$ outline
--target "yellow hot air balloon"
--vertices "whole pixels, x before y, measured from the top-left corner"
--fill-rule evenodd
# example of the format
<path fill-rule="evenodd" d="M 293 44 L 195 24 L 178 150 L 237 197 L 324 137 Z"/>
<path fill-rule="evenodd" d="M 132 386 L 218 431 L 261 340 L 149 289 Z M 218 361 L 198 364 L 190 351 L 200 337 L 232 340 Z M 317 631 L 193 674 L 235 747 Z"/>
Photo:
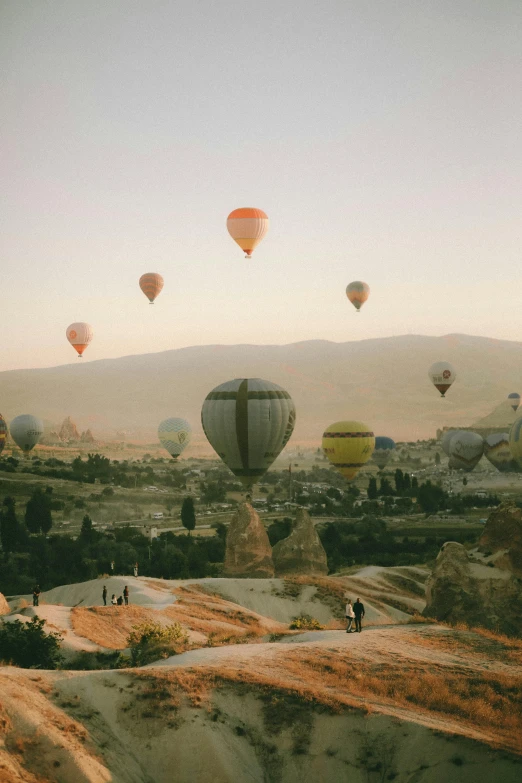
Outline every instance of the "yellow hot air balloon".
<path fill-rule="evenodd" d="M 347 286 L 346 291 L 347 298 L 351 302 L 358 312 L 363 304 L 367 301 L 370 293 L 370 289 L 368 285 L 361 281 L 353 281 Z"/>
<path fill-rule="evenodd" d="M 253 251 L 265 236 L 268 231 L 269 225 L 269 221 L 268 217 L 264 211 L 256 208 L 240 208 L 231 212 L 227 219 L 227 228 L 230 235 L 239 246 L 245 253 L 245 257 L 251 257 Z"/>
<path fill-rule="evenodd" d="M 371 458 L 375 445 L 375 439 L 374 434 L 367 425 L 359 421 L 340 421 L 330 425 L 323 434 L 322 447 L 325 454 L 329 460 L 347 480 L 351 481 L 357 474 L 361 467 Z"/>
<path fill-rule="evenodd" d="M 148 299 L 150 304 L 154 304 L 154 301 L 161 291 L 164 285 L 163 277 L 157 273 L 146 273 L 141 276 L 139 282 L 139 286 Z"/>
<path fill-rule="evenodd" d="M 93 338 L 93 332 L 92 328 L 88 323 L 82 322 L 76 322 L 68 326 L 66 334 L 68 340 L 77 352 L 80 359 L 83 353 Z"/>

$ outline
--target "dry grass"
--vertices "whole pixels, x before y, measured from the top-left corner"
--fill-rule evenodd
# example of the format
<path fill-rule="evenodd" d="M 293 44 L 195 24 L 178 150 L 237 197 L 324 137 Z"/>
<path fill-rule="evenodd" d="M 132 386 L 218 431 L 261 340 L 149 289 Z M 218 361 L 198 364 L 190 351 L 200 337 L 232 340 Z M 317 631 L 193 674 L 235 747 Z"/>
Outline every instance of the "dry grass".
<path fill-rule="evenodd" d="M 522 641 L 489 631 L 484 631 L 480 629 L 473 629 L 473 632 L 452 628 L 445 633 L 440 633 L 436 635 L 428 634 L 420 634 L 412 637 L 411 642 L 418 646 L 439 650 L 447 653 L 463 655 L 468 659 L 472 656 L 482 659 L 487 658 L 505 663 L 522 665 Z"/>
<path fill-rule="evenodd" d="M 128 636 L 133 626 L 144 622 L 157 619 L 159 613 L 154 610 L 148 609 L 134 605 L 129 606 L 87 607 L 74 607 L 71 612 L 71 623 L 75 633 L 107 649 L 120 650 L 126 648 Z"/>

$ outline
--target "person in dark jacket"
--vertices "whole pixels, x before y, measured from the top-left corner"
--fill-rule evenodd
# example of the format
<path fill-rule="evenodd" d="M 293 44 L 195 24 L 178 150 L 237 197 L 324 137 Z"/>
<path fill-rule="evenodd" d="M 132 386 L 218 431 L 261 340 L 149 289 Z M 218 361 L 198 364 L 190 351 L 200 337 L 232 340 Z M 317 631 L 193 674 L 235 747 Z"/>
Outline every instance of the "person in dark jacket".
<path fill-rule="evenodd" d="M 129 590 L 127 584 L 124 588 L 123 595 L 125 605 L 128 605 L 129 599 Z"/>
<path fill-rule="evenodd" d="M 119 606 L 123 605 L 123 597 L 121 596 L 119 596 L 117 600 L 117 605 Z"/>
<path fill-rule="evenodd" d="M 358 597 L 353 605 L 353 609 L 355 616 L 355 628 L 356 632 L 361 632 L 362 628 L 361 625 L 361 621 L 365 614 L 364 606 Z"/>
<path fill-rule="evenodd" d="M 105 585 L 103 586 L 102 597 L 104 606 L 108 605 L 107 604 L 107 589 Z"/>
<path fill-rule="evenodd" d="M 40 589 L 39 585 L 35 585 L 33 589 L 33 606 L 38 608 L 39 604 L 39 597 L 41 592 Z"/>

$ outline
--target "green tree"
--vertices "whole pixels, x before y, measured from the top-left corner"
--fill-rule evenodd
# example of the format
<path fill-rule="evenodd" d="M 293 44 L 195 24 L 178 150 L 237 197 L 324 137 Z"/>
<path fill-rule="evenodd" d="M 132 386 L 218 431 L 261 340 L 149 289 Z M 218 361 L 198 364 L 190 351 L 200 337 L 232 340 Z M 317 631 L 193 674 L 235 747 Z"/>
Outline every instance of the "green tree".
<path fill-rule="evenodd" d="M 14 497 L 6 496 L 3 502 L 3 509 L 0 513 L 0 538 L 4 552 L 6 554 L 15 550 L 22 541 L 24 537 L 24 531 L 18 520 L 16 515 L 15 502 Z"/>
<path fill-rule="evenodd" d="M 370 477 L 367 492 L 368 499 L 375 500 L 378 496 L 377 481 L 375 477 Z"/>
<path fill-rule="evenodd" d="M 395 472 L 394 479 L 396 491 L 399 496 L 405 490 L 404 484 L 404 475 L 401 469 L 397 468 Z"/>
<path fill-rule="evenodd" d="M 47 534 L 52 527 L 51 498 L 52 488 L 48 487 L 44 492 L 39 486 L 33 493 L 26 505 L 25 518 L 26 526 L 30 533 L 37 534 L 41 532 Z"/>
<path fill-rule="evenodd" d="M 90 544 L 94 542 L 97 538 L 97 533 L 93 527 L 93 522 L 90 516 L 86 514 L 82 520 L 82 524 L 79 539 L 82 544 Z"/>
<path fill-rule="evenodd" d="M 23 623 L 17 620 L 3 625 L 0 629 L 0 661 L 24 668 L 57 669 L 61 661 L 60 644 L 62 637 L 60 633 L 45 633 L 44 626 L 46 621 L 34 616 L 30 623 Z"/>
<path fill-rule="evenodd" d="M 435 455 L 435 465 L 439 466 L 441 462 L 441 458 L 439 453 L 438 451 Z"/>
<path fill-rule="evenodd" d="M 181 509 L 181 520 L 183 525 L 187 530 L 189 536 L 191 531 L 195 529 L 196 523 L 196 517 L 193 498 L 189 496 L 184 499 Z"/>

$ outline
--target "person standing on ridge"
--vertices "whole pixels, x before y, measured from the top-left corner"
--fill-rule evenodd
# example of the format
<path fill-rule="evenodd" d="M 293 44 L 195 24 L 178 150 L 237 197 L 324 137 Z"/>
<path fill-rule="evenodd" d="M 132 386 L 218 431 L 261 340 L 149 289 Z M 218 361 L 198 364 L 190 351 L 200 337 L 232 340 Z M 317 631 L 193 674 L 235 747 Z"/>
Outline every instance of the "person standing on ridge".
<path fill-rule="evenodd" d="M 129 590 L 127 584 L 124 588 L 123 595 L 125 604 L 127 607 L 129 600 Z"/>
<path fill-rule="evenodd" d="M 107 604 L 107 589 L 105 585 L 103 586 L 102 597 L 104 606 L 108 605 Z"/>
<path fill-rule="evenodd" d="M 39 597 L 41 592 L 40 589 L 39 585 L 35 585 L 33 589 L 33 606 L 38 608 L 39 604 Z"/>
<path fill-rule="evenodd" d="M 347 622 L 347 627 L 346 632 L 351 634 L 352 630 L 352 625 L 354 618 L 355 620 L 355 615 L 352 604 L 351 599 L 349 599 L 346 605 L 346 609 L 345 610 Z"/>
<path fill-rule="evenodd" d="M 358 597 L 354 605 L 353 604 L 353 609 L 355 617 L 355 632 L 361 632 L 362 629 L 361 625 L 361 621 L 365 614 L 364 606 Z"/>

